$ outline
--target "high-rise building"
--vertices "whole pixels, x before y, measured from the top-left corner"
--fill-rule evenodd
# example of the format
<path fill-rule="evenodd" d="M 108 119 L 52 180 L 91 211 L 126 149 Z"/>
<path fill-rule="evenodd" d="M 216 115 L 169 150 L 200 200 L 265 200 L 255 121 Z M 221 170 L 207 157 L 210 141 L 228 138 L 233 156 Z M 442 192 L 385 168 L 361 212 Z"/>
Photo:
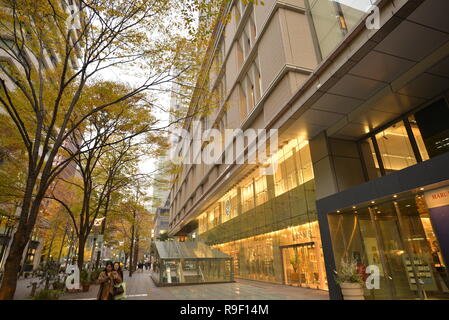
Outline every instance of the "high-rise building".
<path fill-rule="evenodd" d="M 253 129 L 278 130 L 279 148 L 270 158 L 278 164 L 273 175 L 264 174 L 265 162 L 253 163 L 192 161 L 185 163 L 170 193 L 170 235 L 182 237 L 195 231 L 201 240 L 233 257 L 235 277 L 327 290 L 333 300 L 343 298 L 334 277 L 344 259 L 354 259 L 363 275 L 377 277 L 379 286 L 365 287 L 365 298 L 372 299 L 448 298 L 449 226 L 449 67 L 449 2 L 442 0 L 387 1 L 361 0 L 266 0 L 264 5 L 245 4 L 241 1 L 229 1 L 222 12 L 223 18 L 216 25 L 204 68 L 208 74 L 200 78 L 219 98 L 219 106 L 208 116 L 203 129 L 215 128 L 222 133 L 227 129 Z M 223 139 L 223 160 L 236 141 Z M 184 127 L 193 136 L 193 119 L 186 119 Z M 202 99 L 194 99 L 190 109 L 201 108 Z M 242 154 L 251 155 L 251 143 L 246 142 Z M 194 149 L 196 143 L 186 143 L 187 147 Z"/>

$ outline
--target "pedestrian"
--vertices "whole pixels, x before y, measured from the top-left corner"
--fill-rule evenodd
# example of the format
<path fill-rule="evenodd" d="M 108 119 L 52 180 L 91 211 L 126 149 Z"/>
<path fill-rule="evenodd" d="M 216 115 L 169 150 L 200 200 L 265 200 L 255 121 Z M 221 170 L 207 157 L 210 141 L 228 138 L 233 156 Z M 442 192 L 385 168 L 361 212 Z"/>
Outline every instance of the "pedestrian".
<path fill-rule="evenodd" d="M 114 270 L 113 262 L 107 262 L 104 271 L 101 272 L 98 279 L 100 284 L 100 286 L 97 297 L 97 300 L 113 300 L 114 296 L 114 286 L 122 282 L 122 278 L 118 272 Z"/>
<path fill-rule="evenodd" d="M 114 271 L 118 273 L 120 277 L 121 282 L 115 284 L 114 289 L 114 300 L 122 300 L 126 298 L 126 284 L 124 281 L 123 273 L 120 262 L 116 262 L 115 264 L 114 262 Z"/>

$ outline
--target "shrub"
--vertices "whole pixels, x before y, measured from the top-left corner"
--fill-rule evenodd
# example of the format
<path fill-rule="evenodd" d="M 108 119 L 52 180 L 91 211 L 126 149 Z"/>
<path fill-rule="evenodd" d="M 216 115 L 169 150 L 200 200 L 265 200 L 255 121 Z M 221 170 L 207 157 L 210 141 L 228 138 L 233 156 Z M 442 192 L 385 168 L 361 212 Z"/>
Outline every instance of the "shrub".
<path fill-rule="evenodd" d="M 44 290 L 41 290 L 37 291 L 33 298 L 33 300 L 57 300 L 62 295 L 62 291 L 58 290 L 42 289 Z"/>
<path fill-rule="evenodd" d="M 82 270 L 80 274 L 80 280 L 82 284 L 90 284 L 91 282 L 91 278 L 89 274 L 86 270 Z"/>
<path fill-rule="evenodd" d="M 99 276 L 103 270 L 104 269 L 99 269 L 101 268 L 94 270 L 91 274 L 91 280 L 94 281 L 98 280 Z"/>
<path fill-rule="evenodd" d="M 53 283 L 53 288 L 54 290 L 58 290 L 63 291 L 65 288 L 65 283 L 60 281 L 56 281 L 54 282 Z"/>

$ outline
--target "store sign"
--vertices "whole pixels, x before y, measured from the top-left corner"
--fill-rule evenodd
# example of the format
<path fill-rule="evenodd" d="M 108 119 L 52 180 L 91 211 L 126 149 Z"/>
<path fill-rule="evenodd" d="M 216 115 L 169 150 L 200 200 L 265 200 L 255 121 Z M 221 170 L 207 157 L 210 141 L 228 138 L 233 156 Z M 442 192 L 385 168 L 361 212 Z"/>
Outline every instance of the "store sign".
<path fill-rule="evenodd" d="M 311 240 L 313 236 L 312 231 L 313 230 L 308 229 L 306 230 L 298 230 L 297 232 L 293 232 L 293 240 L 296 242 L 312 241 Z"/>
<path fill-rule="evenodd" d="M 446 187 L 439 189 L 428 192 L 425 194 L 425 198 L 428 208 L 434 208 L 446 206 L 449 206 L 449 187 Z"/>
<path fill-rule="evenodd" d="M 429 214 L 433 224 L 435 233 L 437 237 L 441 250 L 441 252 L 446 263 L 449 264 L 449 234 L 447 231 L 447 227 L 449 224 L 449 187 L 444 187 L 439 189 L 428 192 L 425 194 L 425 198 L 427 205 L 429 209 Z"/>

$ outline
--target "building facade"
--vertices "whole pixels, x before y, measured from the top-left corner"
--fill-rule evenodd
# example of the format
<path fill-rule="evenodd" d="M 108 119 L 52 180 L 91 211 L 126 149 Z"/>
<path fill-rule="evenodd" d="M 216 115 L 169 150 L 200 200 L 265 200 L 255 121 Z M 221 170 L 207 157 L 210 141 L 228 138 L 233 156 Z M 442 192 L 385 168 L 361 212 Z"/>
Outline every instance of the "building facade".
<path fill-rule="evenodd" d="M 197 232 L 200 239 L 234 257 L 235 277 L 329 290 L 332 299 L 342 299 L 341 292 L 333 277 L 343 259 L 355 259 L 360 270 L 377 270 L 380 287 L 365 290 L 366 299 L 448 298 L 447 264 L 449 260 L 449 239 L 446 231 L 449 224 L 449 173 L 447 169 L 449 162 L 449 20 L 445 17 L 449 4 L 444 0 L 385 1 L 271 0 L 262 5 L 244 4 L 240 1 L 232 1 L 223 8 L 223 19 L 216 26 L 203 71 L 209 74 L 201 80 L 219 99 L 217 108 L 203 121 L 205 129 L 253 129 L 278 130 L 279 147 L 269 158 L 278 164 L 272 175 L 264 175 L 264 163 L 244 164 L 205 163 L 200 161 L 185 163 L 170 191 L 170 234 L 176 236 Z M 187 119 L 183 127 L 192 134 L 192 125 Z M 201 106 L 201 99 L 194 99 L 190 108 Z M 245 155 L 250 154 L 250 143 L 245 143 Z M 193 144 L 184 144 L 184 148 L 193 148 Z"/>

